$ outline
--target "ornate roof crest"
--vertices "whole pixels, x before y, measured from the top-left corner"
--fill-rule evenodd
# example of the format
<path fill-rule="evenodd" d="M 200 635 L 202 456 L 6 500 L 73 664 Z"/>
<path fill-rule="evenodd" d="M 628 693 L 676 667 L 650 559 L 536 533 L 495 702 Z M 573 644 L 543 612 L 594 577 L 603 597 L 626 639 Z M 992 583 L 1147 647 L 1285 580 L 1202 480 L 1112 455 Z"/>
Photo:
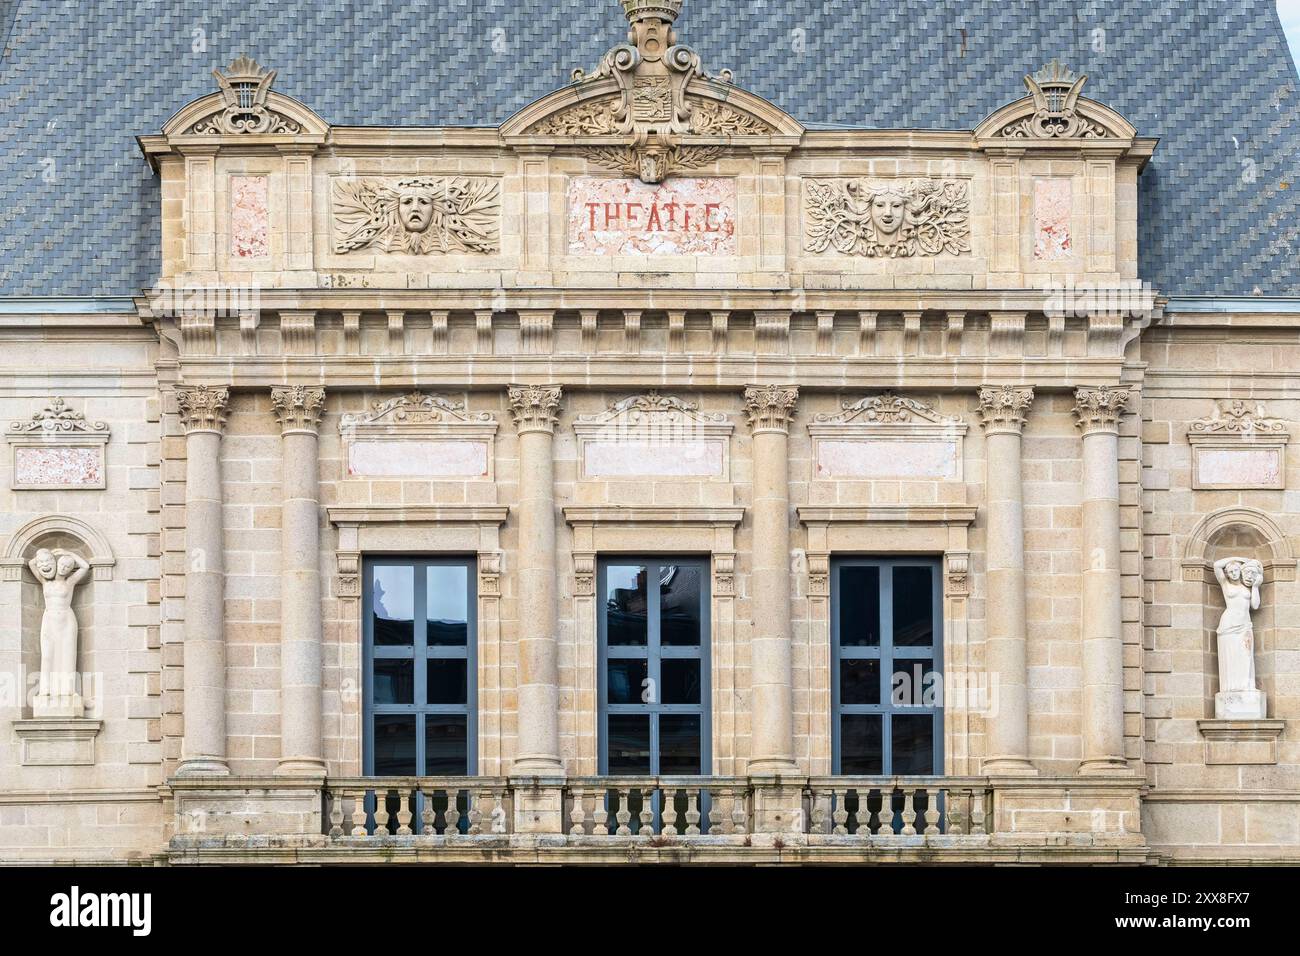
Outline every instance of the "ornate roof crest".
<path fill-rule="evenodd" d="M 1035 73 L 1026 75 L 1023 80 L 1033 99 L 1035 110 L 1034 115 L 1009 124 L 1000 131 L 999 135 L 1010 138 L 1033 138 L 1044 139 L 1067 138 L 1103 138 L 1113 135 L 1105 127 L 1081 115 L 1076 109 L 1081 91 L 1087 80 L 1086 74 L 1077 76 L 1054 58 L 1050 63 Z"/>
<path fill-rule="evenodd" d="M 225 104 L 224 109 L 195 123 L 187 132 L 198 135 L 253 134 L 280 134 L 295 135 L 301 132 L 301 125 L 267 106 L 267 98 L 277 71 L 263 69 L 256 61 L 245 55 L 234 60 L 224 71 L 217 69 L 212 72 Z"/>

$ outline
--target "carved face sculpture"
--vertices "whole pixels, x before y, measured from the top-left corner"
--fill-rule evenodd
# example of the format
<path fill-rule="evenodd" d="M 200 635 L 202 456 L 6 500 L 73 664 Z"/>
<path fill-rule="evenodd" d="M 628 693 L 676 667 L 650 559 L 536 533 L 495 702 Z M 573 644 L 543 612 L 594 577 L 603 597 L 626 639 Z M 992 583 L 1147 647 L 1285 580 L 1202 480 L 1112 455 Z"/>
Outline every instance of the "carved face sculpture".
<path fill-rule="evenodd" d="M 40 576 L 48 580 L 53 580 L 58 570 L 58 562 L 50 550 L 46 549 L 39 549 L 35 556 L 36 566 Z"/>
<path fill-rule="evenodd" d="M 56 564 L 56 569 L 57 577 L 64 578 L 68 576 L 75 570 L 76 564 L 72 557 L 65 554 L 58 557 Z"/>
<path fill-rule="evenodd" d="M 1262 582 L 1263 574 L 1262 565 L 1257 561 L 1250 561 L 1241 566 L 1240 575 L 1243 584 L 1250 587 L 1254 587 Z"/>
<path fill-rule="evenodd" d="M 1224 568 L 1227 579 L 1235 583 L 1242 580 L 1243 567 L 1240 562 L 1231 562 Z"/>
<path fill-rule="evenodd" d="M 904 221 L 906 208 L 906 201 L 902 195 L 894 192 L 884 192 L 875 194 L 872 200 L 870 214 L 872 223 L 879 238 L 888 240 L 897 235 Z"/>
<path fill-rule="evenodd" d="M 398 211 L 402 224 L 408 232 L 421 233 L 428 229 L 432 221 L 433 205 L 433 198 L 427 187 L 408 185 L 401 185 L 398 194 Z"/>

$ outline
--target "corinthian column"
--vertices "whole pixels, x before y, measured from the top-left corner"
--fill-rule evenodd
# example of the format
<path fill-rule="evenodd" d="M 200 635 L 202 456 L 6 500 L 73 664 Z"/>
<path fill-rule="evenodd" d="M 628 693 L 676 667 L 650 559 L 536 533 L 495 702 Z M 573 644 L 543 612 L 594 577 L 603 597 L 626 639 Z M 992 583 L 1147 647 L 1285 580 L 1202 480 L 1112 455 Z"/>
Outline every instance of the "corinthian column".
<path fill-rule="evenodd" d="M 229 773 L 226 757 L 226 665 L 224 639 L 224 566 L 220 443 L 229 396 L 227 387 L 177 388 L 176 396 L 181 418 L 186 431 L 186 587 L 183 655 L 184 733 L 181 763 L 176 770 L 179 776 Z"/>
<path fill-rule="evenodd" d="M 325 773 L 321 725 L 322 639 L 319 533 L 318 428 L 326 396 L 323 387 L 287 386 L 271 388 L 272 406 L 282 430 L 281 581 L 281 755 L 276 773 L 316 775 Z"/>
<path fill-rule="evenodd" d="M 1118 452 L 1118 422 L 1128 403 L 1129 391 L 1122 387 L 1077 388 L 1074 412 L 1082 432 L 1083 492 L 1082 499 L 1082 599 L 1083 757 L 1080 773 L 1126 771 L 1123 734 L 1123 669 Z"/>
<path fill-rule="evenodd" d="M 745 407 L 752 433 L 753 478 L 752 617 L 751 655 L 752 727 L 750 773 L 760 775 L 798 772 L 794 758 L 791 635 L 789 480 L 788 434 L 798 395 L 796 386 L 758 385 L 745 388 Z"/>
<path fill-rule="evenodd" d="M 553 438 L 562 392 L 558 385 L 509 386 L 508 396 L 519 440 L 519 572 L 518 752 L 514 764 L 514 773 L 532 775 L 562 775 L 557 712 L 559 703 L 557 627 L 556 542 L 553 453 Z"/>
<path fill-rule="evenodd" d="M 1028 735 L 1025 592 L 1021 431 L 1034 396 L 1031 387 L 982 386 L 979 391 L 980 412 L 986 436 L 987 545 L 986 660 L 991 682 L 983 768 L 986 773 L 1009 774 L 1032 774 L 1036 772 L 1028 758 Z"/>

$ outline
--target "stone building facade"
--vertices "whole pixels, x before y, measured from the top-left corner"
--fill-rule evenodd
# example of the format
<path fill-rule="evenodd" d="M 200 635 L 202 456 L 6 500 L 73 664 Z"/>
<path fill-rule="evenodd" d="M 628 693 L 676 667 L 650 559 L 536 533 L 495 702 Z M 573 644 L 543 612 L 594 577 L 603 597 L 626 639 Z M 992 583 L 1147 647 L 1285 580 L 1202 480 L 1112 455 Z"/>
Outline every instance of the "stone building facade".
<path fill-rule="evenodd" d="M 0 669 L 8 683 L 0 721 L 0 859 L 176 862 L 1300 862 L 1299 464 L 1287 441 L 1300 416 L 1295 300 L 1195 302 L 1141 281 L 1139 182 L 1159 143 L 1085 90 L 1085 79 L 1052 60 L 972 130 L 827 128 L 781 110 L 677 41 L 678 3 L 623 2 L 630 32 L 590 71 L 494 127 L 336 126 L 275 87 L 276 74 L 243 57 L 216 74 L 216 87 L 137 140 L 160 186 L 157 282 L 132 298 L 9 302 L 0 332 L 8 381 L 0 396 L 8 450 L 0 461 Z"/>

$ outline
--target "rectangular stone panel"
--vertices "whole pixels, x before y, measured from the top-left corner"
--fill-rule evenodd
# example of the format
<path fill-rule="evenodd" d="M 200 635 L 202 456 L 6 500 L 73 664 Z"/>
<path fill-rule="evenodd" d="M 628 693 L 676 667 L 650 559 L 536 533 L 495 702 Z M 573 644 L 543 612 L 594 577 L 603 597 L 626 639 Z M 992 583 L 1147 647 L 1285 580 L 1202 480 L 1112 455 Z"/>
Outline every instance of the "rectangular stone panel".
<path fill-rule="evenodd" d="M 1033 207 L 1034 225 L 1034 259 L 1041 261 L 1057 261 L 1071 258 L 1074 253 L 1071 231 L 1072 191 L 1072 180 L 1065 178 L 1039 178 L 1034 181 Z"/>
<path fill-rule="evenodd" d="M 359 440 L 350 443 L 348 449 L 348 472 L 351 477 L 486 477 L 489 471 L 488 443 L 481 441 L 443 440 Z"/>
<path fill-rule="evenodd" d="M 724 473 L 724 449 L 722 440 L 708 439 L 688 439 L 674 442 L 640 441 L 589 441 L 584 443 L 584 477 L 664 476 L 675 477 L 721 477 Z"/>
<path fill-rule="evenodd" d="M 823 438 L 817 441 L 816 478 L 955 478 L 958 474 L 958 451 L 956 442 L 939 440 L 840 440 Z"/>
<path fill-rule="evenodd" d="M 232 257 L 242 259 L 260 259 L 269 256 L 269 225 L 268 180 L 266 176 L 233 176 L 230 181 L 230 236 Z"/>
<path fill-rule="evenodd" d="M 726 256 L 736 254 L 736 184 L 732 178 L 673 178 L 656 186 L 629 178 L 573 177 L 568 186 L 568 254 L 586 256 L 648 255 L 657 256 L 698 255 Z"/>
<path fill-rule="evenodd" d="M 43 445 L 16 445 L 13 450 L 13 487 L 17 489 L 103 488 L 105 484 L 103 466 L 103 446 Z"/>
<path fill-rule="evenodd" d="M 1284 445 L 1244 445 L 1240 447 L 1193 446 L 1194 487 L 1198 489 L 1280 489 L 1284 487 Z"/>

